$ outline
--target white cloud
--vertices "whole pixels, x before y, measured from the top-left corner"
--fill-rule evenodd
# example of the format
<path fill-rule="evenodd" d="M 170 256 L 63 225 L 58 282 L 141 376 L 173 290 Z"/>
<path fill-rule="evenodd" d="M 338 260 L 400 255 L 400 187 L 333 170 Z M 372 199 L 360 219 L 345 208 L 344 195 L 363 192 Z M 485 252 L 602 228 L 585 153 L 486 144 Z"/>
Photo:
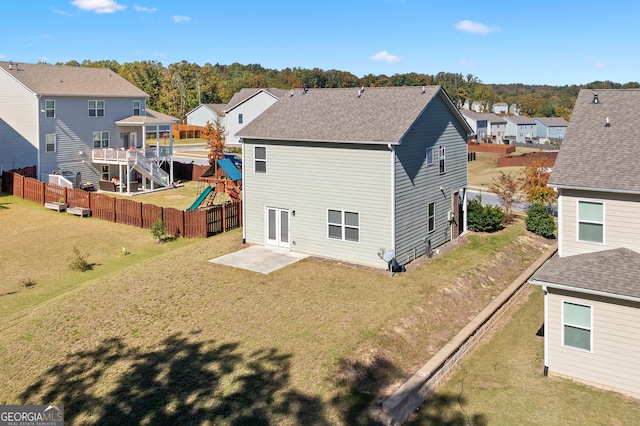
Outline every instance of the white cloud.
<path fill-rule="evenodd" d="M 138 12 L 142 12 L 153 13 L 157 11 L 157 8 L 155 7 L 150 7 L 152 8 L 136 5 L 134 5 L 134 9 Z"/>
<path fill-rule="evenodd" d="M 389 54 L 387 51 L 381 51 L 370 57 L 372 58 L 369 58 L 376 61 L 383 61 L 389 63 L 398 63 L 402 61 L 401 57 Z"/>
<path fill-rule="evenodd" d="M 174 22 L 182 24 L 189 22 L 191 19 L 191 17 L 179 15 L 174 15 L 172 18 Z"/>
<path fill-rule="evenodd" d="M 455 27 L 458 31 L 484 35 L 494 32 L 499 32 L 501 31 L 500 27 L 489 27 L 482 23 L 474 22 L 470 20 L 463 20 L 455 24 Z"/>
<path fill-rule="evenodd" d="M 117 3 L 113 0 L 74 0 L 70 3 L 82 10 L 93 11 L 98 14 L 109 13 L 114 13 L 126 9 L 126 6 L 121 5 Z"/>
<path fill-rule="evenodd" d="M 610 66 L 610 63 L 606 62 L 599 62 L 594 64 L 594 67 L 598 69 L 607 68 Z"/>
<path fill-rule="evenodd" d="M 73 15 L 69 13 L 58 9 L 54 7 L 52 7 L 52 11 L 57 14 L 58 14 L 65 16 L 69 16 L 67 17 L 73 16 Z"/>
<path fill-rule="evenodd" d="M 465 60 L 466 59 L 461 59 L 460 62 L 461 65 L 466 66 L 471 66 L 476 65 L 473 62 Z"/>

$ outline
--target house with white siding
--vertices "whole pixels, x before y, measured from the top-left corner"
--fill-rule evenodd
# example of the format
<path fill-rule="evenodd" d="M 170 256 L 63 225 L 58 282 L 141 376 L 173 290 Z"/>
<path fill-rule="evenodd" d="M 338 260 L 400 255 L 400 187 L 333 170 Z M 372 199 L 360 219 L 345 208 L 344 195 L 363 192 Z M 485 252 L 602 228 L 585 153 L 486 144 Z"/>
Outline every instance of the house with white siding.
<path fill-rule="evenodd" d="M 332 89 L 296 89 L 281 98 L 237 134 L 243 145 L 243 237 L 247 243 L 277 247 L 287 250 L 377 267 L 388 267 L 383 254 L 392 254 L 400 266 L 459 236 L 466 229 L 467 137 L 472 130 L 440 86 Z"/>
<path fill-rule="evenodd" d="M 507 114 L 508 112 L 508 104 L 506 103 L 496 103 L 492 105 L 492 112 L 495 114 Z"/>
<path fill-rule="evenodd" d="M 6 170 L 36 165 L 39 180 L 46 181 L 51 174 L 80 177 L 71 181 L 58 181 L 75 186 L 80 181 L 98 186 L 99 181 L 118 177 L 121 182 L 140 182 L 144 188 L 169 185 L 172 181 L 172 142 L 170 128 L 178 119 L 147 109 L 146 102 L 148 95 L 110 69 L 98 68 L 0 62 L 0 169 Z M 147 134 L 155 135 L 155 147 L 147 146 Z M 169 174 L 159 167 L 164 162 L 171 164 Z M 161 135 L 169 134 L 168 144 L 160 145 Z"/>
<path fill-rule="evenodd" d="M 224 120 L 225 117 L 224 112 L 228 105 L 226 104 L 200 104 L 199 106 L 190 111 L 186 115 L 186 120 L 188 125 L 191 125 L 205 127 L 207 122 L 214 124 L 218 121 L 224 126 L 225 125 Z"/>
<path fill-rule="evenodd" d="M 640 117 L 637 113 L 640 103 L 640 90 L 582 90 L 578 95 L 568 129 L 553 169 L 549 184 L 558 190 L 558 256 L 545 264 L 529 280 L 544 289 L 544 299 L 545 373 L 567 377 L 599 387 L 618 391 L 640 398 L 640 279 L 640 172 L 640 148 L 634 136 L 640 126 Z"/>
<path fill-rule="evenodd" d="M 247 88 L 243 88 L 231 98 L 225 111 L 226 145 L 232 147 L 239 147 L 240 143 L 239 139 L 236 135 L 239 131 L 277 101 L 281 97 L 288 92 L 282 89 L 266 88 L 261 89 Z"/>

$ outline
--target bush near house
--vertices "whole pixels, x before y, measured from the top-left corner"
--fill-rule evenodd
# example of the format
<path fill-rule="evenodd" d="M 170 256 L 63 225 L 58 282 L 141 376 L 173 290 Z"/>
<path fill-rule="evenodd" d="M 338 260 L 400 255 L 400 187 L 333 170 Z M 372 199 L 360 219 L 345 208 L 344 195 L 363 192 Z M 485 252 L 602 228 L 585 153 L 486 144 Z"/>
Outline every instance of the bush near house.
<path fill-rule="evenodd" d="M 484 205 L 483 207 L 481 197 L 477 197 L 469 202 L 468 207 L 468 227 L 472 230 L 478 232 L 494 232 L 503 228 L 502 227 L 504 213 L 500 206 Z"/>
<path fill-rule="evenodd" d="M 525 220 L 526 229 L 545 238 L 553 238 L 555 235 L 556 225 L 554 219 L 549 213 L 547 208 L 543 205 L 537 203 L 532 205 L 527 214 L 527 218 Z"/>

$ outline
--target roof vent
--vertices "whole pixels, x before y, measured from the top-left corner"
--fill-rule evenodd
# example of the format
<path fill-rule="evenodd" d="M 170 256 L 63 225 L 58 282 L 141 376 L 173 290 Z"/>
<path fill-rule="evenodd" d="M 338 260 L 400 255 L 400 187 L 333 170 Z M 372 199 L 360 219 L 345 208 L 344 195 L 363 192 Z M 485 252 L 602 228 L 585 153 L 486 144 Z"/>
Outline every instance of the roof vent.
<path fill-rule="evenodd" d="M 596 93 L 594 93 L 594 98 L 593 96 L 592 104 L 599 104 L 598 94 Z"/>
<path fill-rule="evenodd" d="M 364 88 L 362 88 L 358 90 L 357 98 L 358 97 L 359 99 L 364 91 Z"/>
<path fill-rule="evenodd" d="M 306 85 L 304 85 L 303 88 L 303 93 L 302 93 L 303 95 L 307 93 L 308 89 Z"/>
<path fill-rule="evenodd" d="M 13 63 L 14 62 L 10 61 L 9 66 L 9 70 L 12 70 L 13 68 Z"/>
<path fill-rule="evenodd" d="M 609 117 L 606 117 L 606 120 L 605 127 L 611 127 L 609 119 Z"/>
<path fill-rule="evenodd" d="M 421 92 L 422 94 L 426 93 L 426 87 L 424 86 L 422 86 L 422 90 Z"/>
<path fill-rule="evenodd" d="M 290 97 L 293 97 L 294 96 L 294 92 L 292 89 L 290 92 Z"/>

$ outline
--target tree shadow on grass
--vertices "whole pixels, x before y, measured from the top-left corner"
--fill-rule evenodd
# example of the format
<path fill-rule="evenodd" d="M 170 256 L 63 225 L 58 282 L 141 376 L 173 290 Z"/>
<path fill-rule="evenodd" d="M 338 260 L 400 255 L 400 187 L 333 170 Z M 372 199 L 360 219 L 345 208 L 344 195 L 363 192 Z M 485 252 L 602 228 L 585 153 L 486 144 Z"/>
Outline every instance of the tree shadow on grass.
<path fill-rule="evenodd" d="M 474 414 L 467 413 L 464 409 L 467 400 L 462 396 L 451 394 L 436 393 L 428 398 L 411 420 L 407 422 L 407 426 L 431 425 L 454 426 L 463 426 L 467 425 L 476 426 L 482 426 L 489 425 L 485 415 L 476 413 Z"/>
<path fill-rule="evenodd" d="M 146 352 L 134 347 L 129 347 L 119 338 L 106 339 L 95 349 L 69 354 L 65 360 L 52 367 L 19 396 L 22 402 L 55 403 L 65 404 L 65 421 L 69 423 L 112 425 L 133 424 L 174 425 L 204 424 L 259 425 L 277 424 L 278 419 L 286 418 L 298 424 L 327 425 L 320 400 L 289 388 L 290 355 L 279 354 L 274 348 L 243 354 L 238 343 L 217 344 L 212 340 L 195 340 L 192 335 L 175 334 L 160 342 L 157 349 Z"/>

